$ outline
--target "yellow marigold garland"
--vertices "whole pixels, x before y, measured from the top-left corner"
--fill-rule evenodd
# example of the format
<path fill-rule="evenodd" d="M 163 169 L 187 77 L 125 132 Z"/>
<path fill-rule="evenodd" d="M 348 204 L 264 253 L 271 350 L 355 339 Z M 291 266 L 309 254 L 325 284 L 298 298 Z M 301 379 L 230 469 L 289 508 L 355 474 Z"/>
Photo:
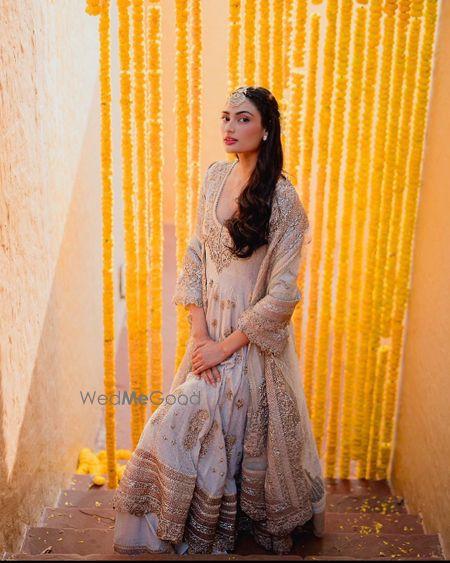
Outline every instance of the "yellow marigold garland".
<path fill-rule="evenodd" d="M 413 106 L 418 60 L 419 44 L 422 25 L 421 19 L 424 6 L 424 0 L 413 0 L 411 7 L 411 17 L 406 55 L 406 62 L 405 77 L 403 87 L 401 114 L 399 130 L 399 139 L 396 149 L 397 153 L 395 162 L 393 198 L 391 202 L 391 224 L 389 230 L 389 246 L 387 256 L 386 276 L 383 281 L 382 316 L 382 327 L 381 332 L 383 336 L 388 337 L 390 326 L 393 303 L 393 298 L 396 279 L 396 268 L 398 260 L 398 245 L 400 237 L 401 223 L 398 219 L 401 215 L 404 196 L 407 186 L 405 182 L 407 170 L 408 156 L 410 150 L 411 122 L 411 116 L 414 110 Z"/>
<path fill-rule="evenodd" d="M 228 53 L 228 96 L 235 89 L 240 86 L 240 53 L 241 13 L 241 0 L 229 0 L 229 30 Z"/>
<path fill-rule="evenodd" d="M 292 177 L 292 182 L 298 189 L 303 204 L 308 214 L 309 210 L 309 193 L 305 193 L 305 187 L 298 185 L 297 169 L 301 156 L 300 146 L 302 142 L 300 138 L 301 116 L 304 112 L 303 106 L 304 100 L 305 63 L 306 29 L 306 2 L 302 0 L 297 0 L 295 12 L 291 9 L 287 11 L 288 18 L 295 17 L 295 26 L 290 22 L 287 27 L 292 36 L 290 42 L 293 46 L 285 45 L 288 50 L 286 73 L 288 84 L 286 115 L 288 148 L 285 168 Z M 295 343 L 297 354 L 300 354 L 304 297 L 293 312 L 293 322 L 295 333 Z M 305 265 L 302 265 L 298 274 L 297 284 L 299 288 L 304 289 L 304 279 Z"/>
<path fill-rule="evenodd" d="M 244 21 L 244 29 L 245 41 L 244 45 L 245 49 L 244 58 L 244 83 L 247 85 L 254 85 L 256 77 L 255 43 L 256 27 L 256 0 L 246 0 L 245 4 Z"/>
<path fill-rule="evenodd" d="M 146 19 L 147 57 L 148 79 L 149 83 L 146 102 L 149 114 L 153 117 L 149 120 L 148 133 L 149 138 L 147 156 L 148 179 L 150 187 L 150 214 L 151 218 L 150 247 L 151 260 L 150 275 L 151 308 L 150 315 L 151 350 L 151 361 L 150 392 L 162 391 L 163 381 L 163 347 L 162 336 L 163 308 L 162 300 L 163 280 L 163 248 L 164 242 L 163 219 L 163 202 L 162 179 L 163 158 L 162 149 L 163 144 L 162 131 L 162 80 L 161 57 L 161 5 L 160 0 L 152 0 L 147 3 Z M 152 402 L 151 407 L 151 414 L 157 409 L 158 405 Z"/>
<path fill-rule="evenodd" d="M 348 140 L 346 170 L 344 177 L 343 212 L 340 226 L 342 235 L 339 244 L 339 266 L 334 315 L 331 319 L 331 310 L 333 271 L 333 249 L 336 245 L 335 234 L 336 225 L 329 219 L 328 226 L 332 232 L 328 234 L 326 256 L 329 261 L 325 266 L 324 279 L 329 281 L 324 283 L 322 303 L 327 304 L 329 317 L 322 314 L 321 319 L 325 321 L 320 330 L 324 335 L 321 341 L 325 343 L 328 330 L 328 323 L 332 320 L 333 332 L 333 340 L 331 358 L 329 413 L 326 435 L 325 466 L 325 477 L 334 477 L 337 454 L 337 444 L 339 425 L 339 413 L 341 394 L 341 374 L 343 367 L 344 336 L 347 305 L 346 301 L 350 253 L 352 208 L 354 188 L 353 184 L 356 150 L 358 142 L 358 123 L 360 99 L 360 83 L 362 74 L 365 32 L 366 10 L 358 7 L 356 14 L 355 38 L 353 56 L 352 88 L 350 92 L 350 104 L 349 113 L 352 117 Z M 330 196 L 329 217 L 338 216 L 332 209 L 337 209 L 340 174 L 343 149 L 345 100 L 347 94 L 348 66 L 350 51 L 350 34 L 352 19 L 352 2 L 343 2 L 341 10 L 341 25 L 338 51 L 339 55 L 337 72 L 339 77 L 336 86 L 336 100 L 334 110 L 333 137 L 331 152 L 330 190 L 334 197 Z M 325 364 L 322 369 L 328 369 Z"/>
<path fill-rule="evenodd" d="M 315 220 L 312 215 L 311 202 L 311 181 L 314 141 L 314 126 L 317 103 L 316 104 L 318 60 L 318 50 L 320 34 L 320 16 L 316 14 L 312 14 L 310 23 L 311 29 L 308 51 L 310 53 L 308 65 L 307 82 L 307 91 L 305 109 L 305 116 L 302 131 L 303 147 L 300 170 L 301 178 L 301 187 L 304 205 L 311 223 Z M 295 317 L 294 322 L 296 329 L 296 348 L 298 353 L 300 353 L 300 345 L 303 340 L 302 325 L 300 320 L 303 316 L 303 311 L 306 305 L 304 297 L 298 307 L 299 311 L 294 313 Z M 309 412 L 311 412 L 312 406 L 313 372 L 310 370 L 304 373 L 303 380 L 305 396 Z M 298 284 L 300 288 L 305 288 L 305 272 L 309 270 L 309 265 L 310 255 L 308 255 L 308 263 L 301 271 L 298 280 Z"/>
<path fill-rule="evenodd" d="M 438 3 L 434 0 L 426 0 L 423 29 L 423 35 L 418 73 L 418 82 L 412 124 L 412 148 L 409 160 L 406 181 L 408 187 L 402 220 L 403 226 L 401 233 L 398 280 L 396 287 L 392 320 L 391 352 L 388 362 L 388 377 L 384 389 L 381 426 L 377 465 L 378 469 L 378 479 L 386 478 L 391 457 L 399 374 L 404 331 L 405 327 L 404 322 L 409 293 L 409 288 L 411 273 L 412 253 L 417 215 L 418 199 L 421 180 L 421 173 L 430 86 L 436 30 Z"/>
<path fill-rule="evenodd" d="M 272 30 L 271 31 L 271 56 L 270 77 L 271 91 L 280 104 L 282 116 L 284 115 L 283 96 L 283 22 L 282 18 L 283 12 L 283 0 L 275 0 L 272 5 L 273 7 L 273 11 L 271 19 Z"/>
<path fill-rule="evenodd" d="M 352 437 L 352 415 L 355 405 L 354 397 L 356 385 L 356 347 L 352 344 L 356 342 L 358 330 L 358 308 L 360 304 L 360 285 L 364 238 L 364 212 L 367 196 L 367 187 L 362 180 L 356 184 L 355 180 L 358 161 L 360 173 L 363 167 L 367 168 L 370 161 L 370 141 L 373 119 L 374 97 L 378 64 L 377 53 L 380 37 L 382 0 L 374 0 L 370 6 L 367 45 L 363 35 L 367 12 L 365 8 L 358 8 L 355 35 L 352 99 L 349 111 L 351 116 L 347 159 L 348 178 L 345 179 L 345 186 L 351 183 L 355 192 L 352 196 L 352 213 L 356 217 L 355 226 L 355 241 L 353 257 L 353 276 L 346 281 L 351 290 L 349 299 L 346 305 L 345 333 L 347 337 L 347 345 L 343 359 L 344 369 L 344 382 L 339 470 L 339 477 L 350 478 L 351 441 Z M 366 178 L 364 174 L 359 173 L 358 178 Z M 344 226 L 343 233 L 349 228 Z M 361 116 L 361 107 L 365 108 Z M 365 72 L 362 74 L 365 61 Z M 354 189 L 355 183 L 358 189 Z M 338 308 L 340 302 L 338 297 Z"/>
<path fill-rule="evenodd" d="M 377 109 L 373 166 L 370 172 L 369 180 L 371 197 L 371 209 L 369 221 L 366 263 L 363 266 L 363 254 L 365 242 L 363 234 L 366 217 L 367 201 L 367 176 L 369 169 L 363 157 L 368 158 L 367 148 L 361 143 L 362 154 L 359 158 L 362 169 L 359 174 L 355 220 L 355 239 L 352 276 L 349 321 L 345 362 L 349 370 L 353 372 L 355 380 L 352 404 L 351 458 L 359 459 L 361 455 L 361 434 L 363 421 L 364 381 L 365 374 L 358 361 L 358 335 L 367 334 L 370 317 L 372 298 L 372 287 L 374 275 L 377 238 L 377 227 L 380 219 L 381 185 L 384 167 L 387 124 L 390 99 L 390 86 L 393 69 L 393 52 L 396 2 L 385 0 L 384 7 L 385 12 L 382 51 L 382 61 Z M 365 81 L 365 100 L 370 110 L 373 97 L 371 91 L 374 87 L 376 74 L 375 59 L 367 67 L 367 73 Z M 373 53 L 379 31 L 377 31 L 378 7 L 374 3 L 371 18 L 371 32 L 369 32 L 369 44 Z M 364 117 L 362 138 L 368 138 L 370 134 L 370 120 Z"/>
<path fill-rule="evenodd" d="M 396 27 L 395 56 L 392 90 L 390 98 L 390 108 L 385 166 L 381 192 L 382 196 L 378 229 L 375 274 L 375 278 L 373 282 L 373 298 L 369 331 L 360 335 L 358 369 L 364 371 L 364 397 L 361 415 L 363 421 L 361 435 L 361 454 L 357 471 L 357 478 L 366 478 L 367 453 L 373 404 L 373 395 L 374 379 L 372 375 L 375 371 L 376 353 L 381 334 L 380 325 L 382 307 L 383 285 L 386 274 L 387 248 L 386 242 L 389 238 L 389 230 L 394 181 L 396 148 L 398 141 L 398 123 L 401 109 L 402 95 L 401 96 L 405 65 L 406 36 L 409 19 L 411 0 L 399 0 L 399 15 Z"/>
<path fill-rule="evenodd" d="M 102 3 L 104 4 L 105 10 L 105 11 L 109 11 L 109 1 L 111 0 L 86 0 L 86 3 L 85 12 L 90 15 L 96 16 L 100 14 L 102 9 Z"/>
<path fill-rule="evenodd" d="M 292 175 L 291 181 L 297 186 L 298 182 L 296 172 L 300 157 L 300 148 L 302 139 L 300 138 L 301 118 L 303 111 L 305 69 L 306 22 L 307 10 L 306 0 L 298 0 L 296 4 L 295 21 L 296 25 L 288 27 L 292 33 L 291 44 L 291 57 L 287 59 L 291 63 L 287 75 L 288 90 L 287 95 L 288 104 L 285 109 L 286 113 L 286 127 L 287 145 L 285 170 Z"/>
<path fill-rule="evenodd" d="M 140 393 L 148 395 L 148 374 L 149 364 L 148 333 L 149 301 L 148 297 L 149 285 L 149 258 L 148 235 L 148 182 L 146 161 L 147 143 L 145 132 L 145 110 L 146 88 L 147 84 L 145 74 L 144 47 L 144 5 L 143 0 L 133 0 L 133 47 L 134 81 L 133 87 L 134 101 L 136 137 L 137 175 L 138 247 L 138 315 L 137 319 L 138 327 L 138 350 L 137 365 L 140 376 Z M 139 426 L 142 433 L 147 417 L 147 406 L 144 401 L 139 407 L 141 420 Z"/>
<path fill-rule="evenodd" d="M 389 292 L 395 293 L 395 279 L 398 251 L 397 247 L 400 239 L 401 223 L 398 219 L 402 214 L 402 206 L 404 193 L 407 189 L 406 178 L 406 171 L 410 147 L 410 117 L 413 111 L 414 92 L 416 84 L 416 76 L 421 25 L 420 16 L 422 15 L 424 0 L 417 0 L 411 7 L 411 19 L 407 49 L 405 78 L 403 87 L 401 116 L 395 168 L 393 198 L 391 202 L 391 223 L 389 229 L 389 248 L 387 260 L 386 275 L 384 282 L 382 304 L 383 302 L 381 335 L 385 338 L 389 337 L 390 322 L 392 313 L 393 299 Z M 375 479 L 377 472 L 377 461 L 379 434 L 381 419 L 381 405 L 383 398 L 383 389 L 386 375 L 384 371 L 376 381 L 373 393 L 373 409 L 376 415 L 372 414 L 369 435 L 367 459 L 366 478 Z"/>
<path fill-rule="evenodd" d="M 130 53 L 130 20 L 129 16 L 130 0 L 118 0 L 119 24 L 120 85 L 121 93 L 120 103 L 121 109 L 122 136 L 121 140 L 123 171 L 124 222 L 126 269 L 126 298 L 128 341 L 129 367 L 132 394 L 135 391 L 136 397 L 140 395 L 141 382 L 138 363 L 139 349 L 139 336 L 137 292 L 137 254 L 135 230 L 136 226 L 135 210 L 133 205 L 134 193 L 132 118 L 131 76 Z M 140 406 L 136 400 L 131 403 L 131 433 L 132 447 L 136 448 L 141 432 L 141 415 Z"/>
<path fill-rule="evenodd" d="M 100 87 L 101 109 L 101 163 L 103 194 L 102 210 L 103 214 L 103 313 L 104 335 L 104 388 L 106 396 L 111 396 L 116 392 L 115 369 L 115 338 L 114 315 L 114 241 L 113 234 L 114 198 L 112 182 L 112 141 L 111 118 L 111 101 L 110 28 L 110 0 L 103 0 L 99 21 L 100 53 Z M 116 438 L 115 417 L 115 407 L 108 401 L 105 405 L 105 424 L 107 459 L 108 487 L 114 489 L 117 485 L 117 477 L 115 451 Z"/>
<path fill-rule="evenodd" d="M 292 67 L 292 57 L 293 39 L 295 35 L 295 29 L 298 24 L 304 31 L 306 26 L 306 12 L 303 20 L 300 12 L 294 14 L 294 8 L 301 5 L 301 8 L 306 7 L 306 1 L 304 0 L 300 1 L 284 0 L 283 5 L 283 83 L 284 87 L 288 84 Z M 284 97 L 287 103 L 287 97 L 285 94 Z M 288 108 L 286 106 L 284 110 L 285 112 Z"/>
<path fill-rule="evenodd" d="M 188 77 L 188 13 L 186 0 L 176 0 L 176 69 L 175 92 L 176 138 L 176 168 L 175 172 L 176 198 L 177 259 L 177 272 L 180 271 L 188 243 L 189 233 L 189 226 L 186 221 L 188 213 L 188 196 L 186 187 L 188 186 L 188 148 L 189 144 L 188 133 L 188 122 L 185 117 L 189 112 Z M 177 339 L 175 369 L 177 370 L 185 352 L 185 348 L 189 335 L 189 325 L 186 312 L 183 305 L 179 304 L 177 308 Z"/>
<path fill-rule="evenodd" d="M 367 456 L 367 471 L 368 479 L 377 479 L 377 469 L 376 465 L 377 459 L 380 430 L 380 424 L 382 405 L 382 400 L 375 400 L 371 415 L 369 444 Z M 376 367 L 374 376 L 375 382 L 374 387 L 374 391 L 377 398 L 382 395 L 383 387 L 387 365 L 390 347 L 386 345 L 380 345 L 377 351 L 377 356 Z"/>
<path fill-rule="evenodd" d="M 114 282 L 114 245 L 113 230 L 114 202 L 112 182 L 112 141 L 111 118 L 111 76 L 110 53 L 110 0 L 88 0 L 85 11 L 91 15 L 100 15 L 99 24 L 100 58 L 99 62 L 100 74 L 101 128 L 101 155 L 103 235 L 103 313 L 104 335 L 104 375 L 103 379 L 105 394 L 110 397 L 116 392 L 115 369 Z M 105 471 L 108 475 L 108 487 L 114 489 L 117 485 L 117 473 L 115 449 L 116 436 L 115 419 L 115 407 L 108 401 L 105 406 L 105 424 L 107 455 Z M 98 477 L 97 482 L 102 481 Z"/>
<path fill-rule="evenodd" d="M 259 44 L 258 52 L 259 56 L 258 61 L 258 79 L 259 85 L 270 89 L 270 35 L 271 31 L 270 26 L 270 8 L 268 0 L 258 0 L 258 7 L 259 31 L 258 35 Z"/>
<path fill-rule="evenodd" d="M 201 0 L 192 0 L 190 16 L 191 41 L 192 47 L 190 65 L 189 63 L 190 75 L 190 94 L 191 106 L 190 117 L 191 121 L 190 134 L 191 139 L 189 145 L 190 150 L 189 161 L 189 184 L 190 188 L 188 194 L 189 202 L 188 206 L 190 210 L 189 221 L 189 227 L 191 231 L 196 219 L 196 215 L 198 207 L 198 200 L 201 187 L 200 163 L 201 143 L 201 121 L 202 107 L 201 102 L 202 96 L 202 21 Z"/>
<path fill-rule="evenodd" d="M 325 41 L 325 49 L 324 70 L 320 109 L 318 162 L 317 163 L 317 183 L 315 193 L 316 208 L 313 224 L 311 260 L 309 301 L 307 321 L 307 336 L 305 350 L 305 373 L 314 373 L 316 342 L 315 336 L 316 328 L 316 323 L 319 316 L 318 301 L 319 293 L 322 238 L 322 232 L 325 192 L 325 186 L 327 175 L 327 168 L 330 122 L 331 122 L 330 101 L 333 90 L 333 82 L 338 4 L 337 0 L 330 0 L 327 5 L 327 25 Z M 326 397 L 326 374 L 324 369 L 317 371 L 314 393 L 315 398 L 312 410 L 312 417 L 313 429 L 320 452 L 324 428 Z M 323 346 L 318 342 L 318 347 L 323 350 Z"/>

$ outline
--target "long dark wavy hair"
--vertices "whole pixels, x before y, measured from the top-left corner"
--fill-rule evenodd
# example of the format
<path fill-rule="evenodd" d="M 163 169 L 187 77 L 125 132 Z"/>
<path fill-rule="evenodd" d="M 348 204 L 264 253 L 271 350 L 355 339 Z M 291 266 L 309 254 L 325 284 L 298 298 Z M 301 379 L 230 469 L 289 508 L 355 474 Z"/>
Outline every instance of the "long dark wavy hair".
<path fill-rule="evenodd" d="M 267 140 L 261 142 L 256 165 L 245 187 L 237 200 L 238 205 L 237 216 L 233 216 L 223 224 L 229 231 L 235 247 L 227 247 L 236 257 L 245 258 L 251 256 L 256 249 L 268 242 L 269 226 L 273 198 L 277 182 L 283 174 L 283 154 L 281 140 L 281 131 L 279 107 L 277 101 L 271 92 L 263 87 L 247 87 L 245 95 L 256 107 L 261 115 L 261 124 L 268 132 Z"/>

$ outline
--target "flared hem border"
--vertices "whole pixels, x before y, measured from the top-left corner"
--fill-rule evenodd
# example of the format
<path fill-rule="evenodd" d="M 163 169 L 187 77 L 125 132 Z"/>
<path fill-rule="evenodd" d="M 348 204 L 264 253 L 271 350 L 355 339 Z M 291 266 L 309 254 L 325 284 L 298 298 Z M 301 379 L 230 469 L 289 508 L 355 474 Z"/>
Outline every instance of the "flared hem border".
<path fill-rule="evenodd" d="M 172 545 L 172 547 L 165 550 L 151 550 L 148 546 L 144 545 L 128 546 L 123 545 L 114 543 L 113 546 L 114 552 L 125 555 L 137 555 L 149 553 L 165 554 L 169 554 L 173 555 L 176 554 L 175 550 Z"/>

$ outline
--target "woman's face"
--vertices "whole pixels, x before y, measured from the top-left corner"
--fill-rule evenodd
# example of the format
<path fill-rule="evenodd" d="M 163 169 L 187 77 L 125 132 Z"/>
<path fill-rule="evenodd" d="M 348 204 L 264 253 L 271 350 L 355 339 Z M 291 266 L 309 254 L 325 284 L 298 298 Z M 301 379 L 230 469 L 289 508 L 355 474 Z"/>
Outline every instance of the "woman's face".
<path fill-rule="evenodd" d="M 264 134 L 266 130 L 261 123 L 261 114 L 253 103 L 248 100 L 246 100 L 237 106 L 230 105 L 227 101 L 221 115 L 221 129 L 222 137 L 226 152 L 231 153 L 240 153 L 258 151 Z M 228 142 L 228 138 L 233 138 L 236 142 Z"/>

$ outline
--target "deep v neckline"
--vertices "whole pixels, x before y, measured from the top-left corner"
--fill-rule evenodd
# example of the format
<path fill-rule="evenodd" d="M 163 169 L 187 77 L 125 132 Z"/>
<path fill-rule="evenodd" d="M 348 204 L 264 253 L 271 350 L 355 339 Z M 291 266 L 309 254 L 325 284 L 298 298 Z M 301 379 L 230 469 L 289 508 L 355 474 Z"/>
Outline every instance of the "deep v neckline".
<path fill-rule="evenodd" d="M 238 161 L 237 159 L 236 159 L 229 168 L 225 174 L 223 179 L 220 185 L 216 195 L 213 207 L 213 216 L 215 221 L 221 228 L 224 226 L 225 222 L 222 224 L 219 220 L 217 216 L 217 211 L 218 203 L 226 181 L 234 167 Z"/>

